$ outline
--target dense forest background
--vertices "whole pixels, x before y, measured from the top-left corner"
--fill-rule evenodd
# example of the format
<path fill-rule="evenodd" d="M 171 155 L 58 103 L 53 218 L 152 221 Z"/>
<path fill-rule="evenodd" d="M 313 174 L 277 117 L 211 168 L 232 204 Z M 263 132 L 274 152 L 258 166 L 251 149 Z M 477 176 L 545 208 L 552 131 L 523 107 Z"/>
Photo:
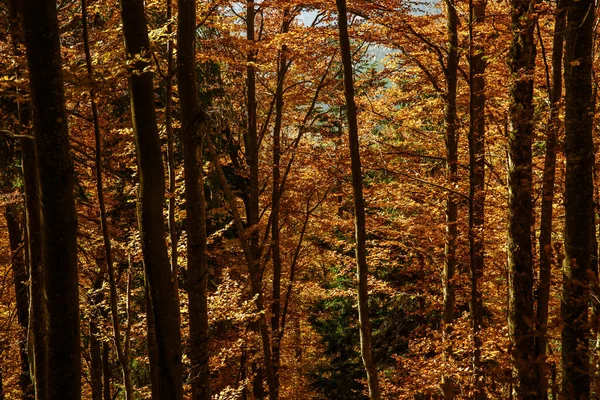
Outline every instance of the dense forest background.
<path fill-rule="evenodd" d="M 593 0 L 445 0 L 438 2 L 410 0 L 249 0 L 245 2 L 222 0 L 0 0 L 0 377 L 0 399 L 352 399 L 443 398 L 590 399 L 600 394 L 600 327 L 596 225 L 599 201 L 597 183 L 599 32 Z"/>

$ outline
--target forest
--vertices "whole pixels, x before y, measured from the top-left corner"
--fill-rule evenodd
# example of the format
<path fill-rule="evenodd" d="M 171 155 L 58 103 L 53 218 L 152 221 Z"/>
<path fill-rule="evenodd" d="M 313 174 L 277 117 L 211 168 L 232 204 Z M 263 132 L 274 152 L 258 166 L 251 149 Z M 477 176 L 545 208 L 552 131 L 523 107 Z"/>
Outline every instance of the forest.
<path fill-rule="evenodd" d="M 600 290 L 598 258 L 600 210 L 600 114 L 596 109 L 600 84 L 600 26 L 592 0 L 0 0 L 0 400 L 117 400 L 492 399 L 579 400 L 600 398 Z"/>

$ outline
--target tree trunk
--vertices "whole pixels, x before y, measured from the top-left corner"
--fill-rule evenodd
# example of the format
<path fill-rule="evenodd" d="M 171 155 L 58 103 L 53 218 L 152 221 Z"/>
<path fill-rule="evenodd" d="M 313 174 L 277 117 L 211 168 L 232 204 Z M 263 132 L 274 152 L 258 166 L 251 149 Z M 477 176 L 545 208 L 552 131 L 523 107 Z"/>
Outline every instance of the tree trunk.
<path fill-rule="evenodd" d="M 255 64 L 256 60 L 255 39 L 255 21 L 256 13 L 254 0 L 246 0 L 247 13 L 246 18 L 246 36 L 248 47 L 247 56 L 246 79 L 247 123 L 247 129 L 244 136 L 246 161 L 249 173 L 249 191 L 248 202 L 246 206 L 247 226 L 250 230 L 249 243 L 253 261 L 259 263 L 259 233 L 258 229 L 259 215 L 259 153 L 257 123 L 256 80 L 256 71 Z M 256 398 L 261 399 L 265 397 L 263 386 L 263 375 L 261 366 L 253 361 L 252 368 L 255 373 L 253 381 L 253 391 Z M 259 330 L 255 323 L 251 323 L 251 330 Z M 260 273 L 257 277 L 261 282 Z"/>
<path fill-rule="evenodd" d="M 485 182 L 485 75 L 486 63 L 484 59 L 485 41 L 482 24 L 485 20 L 486 0 L 469 0 L 469 45 L 470 121 L 468 134 L 470 167 L 469 180 L 470 184 L 469 203 L 470 274 L 471 288 L 470 310 L 472 318 L 473 338 L 473 353 L 472 357 L 475 394 L 476 399 L 485 397 L 483 389 L 483 374 L 480 357 L 481 349 L 481 340 L 480 333 L 482 322 L 482 296 L 478 281 L 483 278 L 484 264 L 484 232 Z"/>
<path fill-rule="evenodd" d="M 109 350 L 110 350 L 108 342 L 104 341 L 103 344 L 102 368 L 103 382 L 103 400 L 113 400 L 111 394 L 111 385 L 110 362 L 110 354 Z"/>
<path fill-rule="evenodd" d="M 286 72 L 288 67 L 287 54 L 287 45 L 282 45 L 279 54 L 277 77 L 277 84 L 275 96 L 275 122 L 273 130 L 273 137 L 272 198 L 271 225 L 273 276 L 272 288 L 273 290 L 272 309 L 271 328 L 273 340 L 273 365 L 275 382 L 277 393 L 279 392 L 280 381 L 279 376 L 280 354 L 280 347 L 281 289 L 281 282 L 282 266 L 280 244 L 280 233 L 279 218 L 281 193 L 282 189 L 281 184 L 280 166 L 281 152 L 281 133 L 282 127 L 284 102 L 283 95 Z M 290 22 L 290 13 L 287 7 L 283 12 L 282 34 L 288 33 Z"/>
<path fill-rule="evenodd" d="M 533 226 L 532 175 L 533 99 L 533 78 L 536 51 L 534 39 L 535 17 L 534 2 L 529 0 L 511 0 L 512 32 L 513 36 L 510 50 L 509 69 L 511 77 L 509 113 L 508 150 L 508 240 L 507 247 L 509 278 L 509 313 L 508 318 L 510 338 L 512 343 L 511 360 L 516 371 L 518 379 L 514 388 L 516 397 L 520 399 L 537 399 L 537 387 L 535 373 L 535 361 L 533 294 L 532 230 Z"/>
<path fill-rule="evenodd" d="M 77 223 L 73 190 L 74 181 L 73 166 L 69 151 L 68 127 L 62 78 L 60 46 L 56 2 L 47 0 L 22 1 L 23 23 L 31 87 L 36 155 L 41 193 L 42 217 L 42 256 L 45 296 L 47 307 L 47 352 L 44 364 L 47 368 L 46 399 L 79 399 L 81 395 L 81 370 L 79 328 L 78 281 L 77 260 Z"/>
<path fill-rule="evenodd" d="M 589 357 L 589 340 L 590 329 L 588 321 L 589 279 L 592 237 L 594 220 L 593 201 L 593 143 L 592 134 L 593 114 L 592 87 L 591 83 L 594 11 L 594 0 L 582 0 L 567 4 L 567 18 L 564 65 L 565 73 L 565 145 L 566 161 L 565 184 L 565 225 L 564 229 L 565 257 L 563 268 L 563 293 L 561 305 L 561 314 L 564 324 L 561 335 L 562 343 L 562 357 L 563 397 L 573 399 L 588 399 L 590 394 Z"/>
<path fill-rule="evenodd" d="M 102 276 L 100 271 L 98 271 L 98 275 L 94 280 L 92 286 L 93 291 L 90 297 L 91 314 L 89 324 L 89 334 L 90 360 L 90 377 L 92 393 L 92 400 L 102 400 L 103 388 L 102 380 L 103 372 L 103 367 L 101 347 L 101 342 L 99 338 L 99 331 L 97 321 L 98 316 L 100 315 L 99 304 L 103 296 L 101 291 L 102 287 Z"/>
<path fill-rule="evenodd" d="M 346 4 L 346 0 L 336 0 L 338 15 L 338 22 L 340 45 L 343 66 L 344 86 L 349 133 L 349 139 L 354 203 L 356 239 L 356 256 L 358 283 L 358 308 L 361 344 L 361 353 L 367 374 L 367 380 L 371 399 L 380 399 L 380 391 L 377 370 L 373 357 L 373 351 L 369 316 L 367 279 L 368 273 L 366 254 L 365 203 L 364 205 L 362 178 L 358 133 L 357 113 L 354 94 L 353 70 L 349 37 Z"/>
<path fill-rule="evenodd" d="M 147 278 L 150 310 L 154 319 L 159 379 L 158 395 L 161 400 L 182 399 L 183 391 L 179 308 L 165 240 L 165 230 L 162 212 L 165 185 L 160 142 L 154 103 L 153 74 L 150 68 L 150 48 L 143 0 L 121 0 L 123 27 L 127 56 L 132 62 L 129 78 L 129 86 L 140 182 L 138 190 L 138 218 L 145 272 Z"/>
<path fill-rule="evenodd" d="M 19 380 L 20 385 L 24 399 L 33 399 L 33 390 L 29 367 L 29 361 L 27 351 L 27 333 L 29 322 L 29 317 L 28 276 L 25 261 L 22 230 L 19 221 L 18 213 L 14 205 L 7 205 L 5 211 L 11 251 L 11 262 L 16 300 L 17 320 L 21 329 L 19 333 L 19 344 L 21 368 L 21 374 Z"/>
<path fill-rule="evenodd" d="M 206 208 L 201 156 L 202 138 L 198 130 L 200 123 L 207 124 L 199 109 L 196 76 L 196 0 L 179 0 L 177 42 L 178 46 L 177 59 L 177 76 L 182 119 L 181 123 L 184 146 L 184 172 L 186 205 L 188 286 L 190 330 L 190 349 L 192 400 L 211 400 L 210 384 L 208 316 L 207 303 L 207 285 L 208 277 L 206 223 Z"/>
<path fill-rule="evenodd" d="M 43 280 L 41 268 L 41 220 L 40 209 L 39 180 L 35 158 L 34 142 L 27 140 L 22 142 L 22 163 L 25 194 L 26 224 L 29 282 L 29 296 L 30 300 L 29 309 L 28 348 L 32 349 L 32 356 L 30 360 L 30 367 L 34 383 L 34 397 L 38 400 L 46 400 L 45 394 L 46 370 L 43 365 L 45 357 L 45 331 L 46 308 L 43 299 Z"/>
<path fill-rule="evenodd" d="M 446 179 L 450 187 L 454 187 L 458 181 L 458 160 L 457 150 L 458 146 L 456 101 L 457 93 L 458 49 L 458 17 L 454 0 L 445 0 L 445 6 L 447 21 L 448 49 L 448 56 L 445 75 L 446 79 L 445 108 L 444 113 L 446 160 Z M 456 249 L 458 233 L 457 226 L 457 197 L 449 191 L 446 200 L 446 222 L 445 251 L 443 277 L 444 294 L 443 301 L 444 306 L 443 319 L 443 325 L 444 357 L 447 359 L 452 356 L 452 344 L 449 340 L 453 327 L 455 300 L 455 285 L 453 281 L 456 269 Z M 454 398 L 454 391 L 453 384 L 450 378 L 442 375 L 442 388 L 444 395 L 444 399 L 449 400 Z"/>
<path fill-rule="evenodd" d="M 539 258 L 540 262 L 539 281 L 537 293 L 537 324 L 536 349 L 538 392 L 538 399 L 543 400 L 548 399 L 548 367 L 545 361 L 546 357 L 547 337 L 548 307 L 550 292 L 552 257 L 552 237 L 553 207 L 558 134 L 560 127 L 559 113 L 560 109 L 560 100 L 562 96 L 562 68 L 563 46 L 563 34 L 565 30 L 565 19 L 566 15 L 565 0 L 559 0 L 556 7 L 552 56 L 552 73 L 550 95 L 550 113 L 547 130 L 546 147 L 543 175 L 540 225 L 539 242 Z"/>
<path fill-rule="evenodd" d="M 120 330 L 120 323 L 118 313 L 118 296 L 114 273 L 114 266 L 110 238 L 108 229 L 106 208 L 104 196 L 102 162 L 102 151 L 101 136 L 96 98 L 95 93 L 95 89 L 91 89 L 90 95 L 93 125 L 94 125 L 96 184 L 100 214 L 100 222 L 103 240 L 106 264 L 109 279 L 110 301 L 110 305 L 113 328 L 113 338 L 119 361 L 122 370 L 125 389 L 125 400 L 133 400 L 130 366 L 129 360 L 123 349 Z M 84 49 L 85 54 L 87 71 L 89 79 L 93 82 L 94 77 L 90 50 L 87 19 L 87 9 L 86 0 L 82 0 L 82 18 Z"/>
<path fill-rule="evenodd" d="M 264 303 L 261 284 L 259 274 L 258 262 L 253 258 L 248 235 L 238 210 L 236 200 L 231 190 L 221 166 L 218 155 L 209 135 L 207 135 L 205 143 L 216 172 L 218 180 L 233 216 L 236 229 L 248 268 L 250 277 L 252 292 L 257 312 L 259 316 L 258 324 L 258 328 L 261 338 L 265 360 L 270 400 L 277 400 L 277 393 L 275 389 L 270 336 L 264 311 Z"/>
<path fill-rule="evenodd" d="M 167 43 L 167 65 L 166 88 L 165 125 L 167 140 L 168 191 L 169 193 L 168 202 L 168 227 L 171 246 L 171 267 L 176 291 L 178 296 L 178 234 L 175 222 L 176 196 L 176 190 L 175 151 L 172 121 L 173 75 L 173 56 L 172 23 L 170 22 L 172 18 L 172 0 L 167 0 L 167 33 L 169 36 Z"/>

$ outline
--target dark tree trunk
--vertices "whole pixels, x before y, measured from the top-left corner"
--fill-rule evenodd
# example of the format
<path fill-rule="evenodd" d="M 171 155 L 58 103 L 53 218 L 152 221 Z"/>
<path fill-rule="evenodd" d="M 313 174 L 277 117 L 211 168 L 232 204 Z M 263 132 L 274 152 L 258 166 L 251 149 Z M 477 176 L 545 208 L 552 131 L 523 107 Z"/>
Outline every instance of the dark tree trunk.
<path fill-rule="evenodd" d="M 103 361 L 101 347 L 101 341 L 99 337 L 99 331 L 97 321 L 100 314 L 99 304 L 103 296 L 101 291 L 102 287 L 102 276 L 99 270 L 98 275 L 94 280 L 92 286 L 92 292 L 90 296 L 91 310 L 89 325 L 89 338 L 90 356 L 90 377 L 92 393 L 92 400 L 102 400 L 103 388 L 103 384 L 102 380 L 103 374 Z"/>
<path fill-rule="evenodd" d="M 47 305 L 46 376 L 46 399 L 79 399 L 81 395 L 81 370 L 79 328 L 78 281 L 77 260 L 77 225 L 73 187 L 74 183 L 73 166 L 69 151 L 68 127 L 61 67 L 60 40 L 59 36 L 56 3 L 48 0 L 22 1 L 23 22 L 31 88 L 36 156 L 41 193 L 42 219 L 42 259 L 45 295 Z"/>
<path fill-rule="evenodd" d="M 140 182 L 139 187 L 138 217 L 145 272 L 148 284 L 149 310 L 154 319 L 154 330 L 158 360 L 157 368 L 159 380 L 158 396 L 162 400 L 175 399 L 180 400 L 183 396 L 183 390 L 179 306 L 165 240 L 165 228 L 162 214 L 165 188 L 160 141 L 154 103 L 153 74 L 150 68 L 150 48 L 143 0 L 121 0 L 123 27 L 127 56 L 132 62 L 129 78 L 129 86 Z"/>
<path fill-rule="evenodd" d="M 28 283 L 28 275 L 25 260 L 25 256 L 22 225 L 18 220 L 22 220 L 19 215 L 15 205 L 7 205 L 5 211 L 11 251 L 11 262 L 16 300 L 17 320 L 21 329 L 19 333 L 19 344 L 21 368 L 21 374 L 19 380 L 20 385 L 24 399 L 33 399 L 33 388 L 30 373 L 29 362 L 27 350 L 27 333 L 29 325 L 29 308 Z"/>
<path fill-rule="evenodd" d="M 471 291 L 470 308 L 472 318 L 473 338 L 473 373 L 476 399 L 484 397 L 483 384 L 483 372 L 481 366 L 481 341 L 480 332 L 482 324 L 482 297 L 479 282 L 483 278 L 484 264 L 484 232 L 485 182 L 485 76 L 486 62 L 484 58 L 485 42 L 482 25 L 485 19 L 486 0 L 470 0 L 469 5 L 469 38 L 470 43 L 469 47 L 470 119 L 468 139 L 469 145 L 470 172 L 469 177 L 470 186 L 469 199 L 469 226 Z"/>
<path fill-rule="evenodd" d="M 277 78 L 277 84 L 275 96 L 275 121 L 273 132 L 272 202 L 271 225 L 273 275 L 272 290 L 273 288 L 272 310 L 271 327 L 273 342 L 273 365 L 276 389 L 278 394 L 280 383 L 279 371 L 280 359 L 280 346 L 281 290 L 281 282 L 282 266 L 280 244 L 280 233 L 279 218 L 281 193 L 282 189 L 281 182 L 280 166 L 281 152 L 281 135 L 283 116 L 284 101 L 283 96 L 285 77 L 288 68 L 287 53 L 287 45 L 282 45 L 279 54 Z M 288 33 L 290 22 L 290 13 L 287 7 L 283 13 L 282 33 Z"/>
<path fill-rule="evenodd" d="M 35 163 L 35 151 L 33 141 L 22 141 L 22 163 L 25 193 L 26 224 L 29 282 L 29 296 L 30 300 L 28 336 L 28 348 L 32 350 L 32 356 L 29 361 L 34 383 L 34 397 L 38 400 L 45 400 L 46 369 L 44 367 L 45 351 L 45 335 L 44 331 L 46 314 L 46 309 L 43 299 L 43 280 L 41 266 L 41 223 L 38 169 Z"/>
<path fill-rule="evenodd" d="M 533 294 L 532 230 L 533 226 L 532 173 L 533 99 L 533 78 L 536 51 L 534 39 L 535 17 L 534 2 L 529 0 L 511 0 L 512 32 L 513 36 L 510 49 L 509 70 L 511 74 L 508 141 L 508 190 L 508 240 L 507 247 L 509 278 L 509 309 L 508 320 L 512 347 L 511 358 L 518 378 L 514 388 L 517 399 L 537 399 L 537 387 L 535 373 L 535 361 Z"/>
<path fill-rule="evenodd" d="M 39 183 L 35 158 L 34 141 L 24 139 L 21 143 L 21 158 L 25 201 L 24 252 L 25 266 L 29 281 L 28 300 L 28 320 L 26 345 L 28 350 L 28 367 L 30 388 L 26 395 L 27 398 L 45 399 L 44 392 L 39 390 L 36 396 L 36 388 L 45 388 L 45 370 L 41 367 L 36 374 L 35 367 L 35 359 L 44 360 L 44 338 L 42 334 L 35 334 L 34 332 L 42 333 L 44 311 L 43 310 L 40 270 L 41 260 L 41 248 L 39 204 Z M 15 56 L 22 56 L 18 45 L 24 41 L 22 34 L 22 18 L 21 4 L 19 0 L 9 0 L 8 4 L 10 23 L 10 33 L 13 44 L 13 51 Z M 19 130 L 25 130 L 31 120 L 31 105 L 27 103 L 18 103 L 18 114 Z"/>
<path fill-rule="evenodd" d="M 179 0 L 177 42 L 178 46 L 177 59 L 177 77 L 182 118 L 182 131 L 184 146 L 184 172 L 186 205 L 188 286 L 190 330 L 190 349 L 192 400 L 210 400 L 211 396 L 210 385 L 208 315 L 207 304 L 207 285 L 208 277 L 206 225 L 206 208 L 201 156 L 202 138 L 199 132 L 199 124 L 207 124 L 199 108 L 196 75 L 196 0 Z"/>
<path fill-rule="evenodd" d="M 539 258 L 540 262 L 539 281 L 537 293 L 537 324 L 538 330 L 536 338 L 536 349 L 538 392 L 538 399 L 543 400 L 548 399 L 548 368 L 545 360 L 546 356 L 548 312 L 552 259 L 552 232 L 556 158 L 558 135 L 560 128 L 559 112 L 560 108 L 560 100 L 562 96 L 562 61 L 566 11 L 566 0 L 559 0 L 556 7 L 552 56 L 552 73 L 550 95 L 550 113 L 547 130 L 546 147 L 543 175 L 540 225 L 539 242 Z"/>
<path fill-rule="evenodd" d="M 168 178 L 168 189 L 169 193 L 168 204 L 168 227 L 171 246 L 171 267 L 176 291 L 178 296 L 178 234 L 175 220 L 176 198 L 175 148 L 172 122 L 173 74 L 173 56 L 172 23 L 168 22 L 167 31 L 169 38 L 167 42 L 167 64 L 166 87 L 165 126 L 167 138 L 167 156 Z M 172 0 L 167 0 L 167 21 L 171 21 L 172 17 Z"/>
<path fill-rule="evenodd" d="M 366 245 L 365 210 L 358 133 L 357 111 L 354 96 L 353 70 L 349 37 L 346 4 L 346 0 L 336 0 L 338 15 L 338 22 L 340 45 L 343 67 L 344 89 L 346 104 L 346 112 L 348 121 L 353 193 L 354 201 L 356 240 L 356 256 L 358 283 L 358 308 L 361 344 L 361 354 L 366 369 L 370 398 L 376 400 L 380 398 L 380 391 L 376 365 L 374 360 L 369 316 L 367 279 L 368 275 L 368 270 L 366 258 Z"/>
<path fill-rule="evenodd" d="M 588 399 L 590 395 L 589 354 L 589 343 L 590 327 L 588 322 L 589 280 L 592 236 L 594 231 L 593 188 L 593 141 L 592 137 L 593 109 L 591 73 L 592 69 L 593 27 L 595 13 L 593 0 L 581 0 L 568 3 L 564 62 L 565 76 L 565 145 L 566 161 L 565 184 L 565 225 L 564 229 L 565 257 L 563 268 L 563 293 L 561 305 L 561 313 L 564 325 L 561 335 L 562 343 L 562 357 L 563 397 L 571 399 Z"/>
<path fill-rule="evenodd" d="M 110 350 L 108 342 L 103 342 L 102 370 L 103 382 L 103 400 L 113 400 L 111 394 L 111 385 L 110 362 Z"/>
<path fill-rule="evenodd" d="M 458 17 L 454 0 L 446 0 L 445 5 L 447 24 L 448 46 L 448 56 L 445 74 L 446 82 L 444 120 L 445 130 L 446 164 L 446 179 L 450 187 L 454 187 L 458 181 L 458 156 L 457 152 L 458 144 L 456 99 L 457 95 L 458 49 Z M 446 221 L 445 252 L 443 276 L 444 294 L 443 301 L 444 307 L 443 318 L 444 330 L 443 334 L 444 346 L 444 358 L 452 357 L 452 343 L 448 341 L 451 334 L 454 317 L 455 297 L 455 285 L 453 281 L 456 269 L 456 250 L 458 233 L 457 224 L 458 206 L 456 197 L 453 193 L 449 192 L 446 199 Z M 454 399 L 454 391 L 453 384 L 450 378 L 442 375 L 442 388 L 445 400 Z"/>

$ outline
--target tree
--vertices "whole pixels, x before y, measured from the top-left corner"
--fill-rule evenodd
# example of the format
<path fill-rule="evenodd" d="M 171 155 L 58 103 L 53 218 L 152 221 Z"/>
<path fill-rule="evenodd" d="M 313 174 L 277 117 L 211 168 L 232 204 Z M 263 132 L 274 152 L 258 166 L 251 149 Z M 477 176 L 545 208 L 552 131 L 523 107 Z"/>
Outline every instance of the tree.
<path fill-rule="evenodd" d="M 485 178 L 485 106 L 486 102 L 485 89 L 485 78 L 486 62 L 484 58 L 485 40 L 482 31 L 482 25 L 485 21 L 486 0 L 470 0 L 469 5 L 469 79 L 470 89 L 469 112 L 469 132 L 468 136 L 469 148 L 469 180 L 470 184 L 469 197 L 469 229 L 471 296 L 470 307 L 473 330 L 473 372 L 476 398 L 483 397 L 482 390 L 483 379 L 481 365 L 481 341 L 480 334 L 482 323 L 483 304 L 479 284 L 484 272 Z"/>
<path fill-rule="evenodd" d="M 458 181 L 458 152 L 457 111 L 456 107 L 457 93 L 457 80 L 459 59 L 458 52 L 458 14 L 456 10 L 455 0 L 446 0 L 444 4 L 447 20 L 448 54 L 445 73 L 446 83 L 444 119 L 445 129 L 446 164 L 446 180 L 451 187 L 456 185 Z M 455 296 L 455 288 L 454 277 L 456 270 L 456 251 L 458 232 L 457 226 L 458 200 L 454 193 L 448 191 L 446 201 L 446 230 L 444 268 L 443 273 L 444 289 L 444 311 L 443 315 L 445 350 L 447 357 L 451 356 L 452 350 L 452 344 L 448 342 L 454 320 Z M 446 376 L 442 376 L 442 387 L 445 399 L 452 399 L 454 395 L 453 383 Z"/>
<path fill-rule="evenodd" d="M 148 312 L 153 320 L 153 329 L 150 323 L 148 336 L 154 336 L 156 343 L 155 349 L 150 349 L 150 355 L 155 354 L 156 358 L 150 357 L 158 382 L 154 381 L 153 394 L 162 399 L 183 399 L 183 390 L 179 307 L 168 256 L 162 212 L 164 196 L 164 174 L 154 101 L 153 74 L 150 65 L 150 48 L 143 0 L 122 0 L 121 11 L 127 56 L 129 63 L 129 88 L 139 173 L 138 202 L 138 220 L 148 291 Z"/>
<path fill-rule="evenodd" d="M 366 371 L 370 397 L 376 400 L 381 397 L 377 369 L 373 357 L 372 333 L 369 318 L 368 293 L 368 269 L 366 257 L 366 222 L 359 143 L 358 132 L 357 112 L 354 95 L 353 71 L 347 17 L 346 0 L 336 0 L 338 15 L 338 23 L 340 47 L 342 57 L 344 84 L 344 90 L 348 123 L 354 205 L 356 246 L 356 257 L 358 284 L 358 308 L 361 344 L 361 353 Z"/>
<path fill-rule="evenodd" d="M 121 366 L 126 399 L 133 400 L 133 390 L 131 380 L 131 370 L 129 356 L 123 347 L 121 339 L 121 331 L 118 310 L 118 297 L 114 271 L 113 252 L 109 232 L 105 202 L 102 161 L 102 147 L 100 126 L 95 89 L 91 89 L 90 95 L 92 114 L 92 119 L 94 127 L 95 155 L 96 183 L 96 188 L 98 196 L 98 204 L 100 212 L 100 228 L 101 228 L 107 269 L 109 281 L 110 299 L 110 305 L 113 327 L 113 337 L 118 359 Z M 86 0 L 81 0 L 83 36 L 86 67 L 89 79 L 93 82 L 94 78 L 88 31 L 88 20 Z"/>
<path fill-rule="evenodd" d="M 565 1 L 561 0 L 557 2 L 554 18 L 553 45 L 552 49 L 551 70 L 552 75 L 549 89 L 550 113 L 547 127 L 546 146 L 546 152 L 544 162 L 539 241 L 539 282 L 537 292 L 537 309 L 536 320 L 538 332 L 535 339 L 536 349 L 538 392 L 539 398 L 543 400 L 547 399 L 548 381 L 545 358 L 548 339 L 547 331 L 551 277 L 552 255 L 553 206 L 554 200 L 554 189 L 556 178 L 556 162 L 558 142 L 558 135 L 560 128 L 559 114 L 561 106 L 560 101 L 562 97 L 562 62 L 566 12 Z M 550 80 L 549 75 L 546 80 Z"/>
<path fill-rule="evenodd" d="M 69 149 L 69 135 L 61 67 L 60 40 L 55 1 L 37 0 L 22 3 L 22 14 L 31 89 L 36 160 L 39 176 L 40 198 L 42 222 L 41 227 L 42 269 L 46 302 L 47 320 L 44 366 L 46 370 L 45 399 L 79 399 L 81 395 L 81 362 L 80 358 L 77 247 L 77 219 L 73 189 L 74 182 L 73 167 Z M 36 362 L 36 374 L 40 366 Z M 44 333 L 37 331 L 36 335 Z"/>
<path fill-rule="evenodd" d="M 564 66 L 565 76 L 565 148 L 566 160 L 565 183 L 565 206 L 563 288 L 561 311 L 564 326 L 561 334 L 562 348 L 561 352 L 563 381 L 562 393 L 565 397 L 576 399 L 590 398 L 589 354 L 588 337 L 590 333 L 588 318 L 589 284 L 592 236 L 594 231 L 593 187 L 593 178 L 592 169 L 594 160 L 592 132 L 593 113 L 592 84 L 591 79 L 593 38 L 592 31 L 594 23 L 594 2 L 587 1 L 569 2 L 566 7 L 567 21 L 566 25 Z"/>
<path fill-rule="evenodd" d="M 177 78 L 182 118 L 182 132 L 184 147 L 184 172 L 186 205 L 188 290 L 190 309 L 190 348 L 192 400 L 211 399 L 210 383 L 208 315 L 207 304 L 207 284 L 208 278 L 206 226 L 206 204 L 204 196 L 204 182 L 202 170 L 202 135 L 207 129 L 198 130 L 199 126 L 206 124 L 204 111 L 199 109 L 196 76 L 196 0 L 179 0 L 177 40 L 178 47 L 177 58 Z"/>
<path fill-rule="evenodd" d="M 508 140 L 509 146 L 508 157 L 508 187 L 509 191 L 508 208 L 508 233 L 509 305 L 508 321 L 512 344 L 512 361 L 517 372 L 518 380 L 514 390 L 518 398 L 527 399 L 537 399 L 537 387 L 535 373 L 535 363 L 533 293 L 532 231 L 533 225 L 532 148 L 533 126 L 533 78 L 536 51 L 534 39 L 535 17 L 534 2 L 526 0 L 512 0 L 511 5 L 511 13 L 513 37 L 510 51 L 509 70 L 511 74 Z"/>

